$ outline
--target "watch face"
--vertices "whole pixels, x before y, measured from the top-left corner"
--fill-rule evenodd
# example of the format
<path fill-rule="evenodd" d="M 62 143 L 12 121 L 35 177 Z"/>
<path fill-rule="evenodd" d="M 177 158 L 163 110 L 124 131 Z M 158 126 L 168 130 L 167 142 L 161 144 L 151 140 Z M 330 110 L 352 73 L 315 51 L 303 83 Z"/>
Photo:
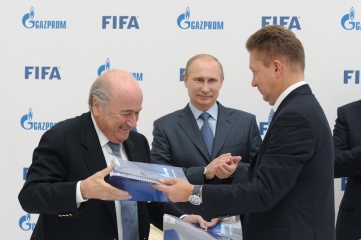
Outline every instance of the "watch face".
<path fill-rule="evenodd" d="M 201 198 L 199 196 L 195 195 L 190 195 L 189 198 L 190 203 L 194 205 L 200 205 L 201 203 Z"/>

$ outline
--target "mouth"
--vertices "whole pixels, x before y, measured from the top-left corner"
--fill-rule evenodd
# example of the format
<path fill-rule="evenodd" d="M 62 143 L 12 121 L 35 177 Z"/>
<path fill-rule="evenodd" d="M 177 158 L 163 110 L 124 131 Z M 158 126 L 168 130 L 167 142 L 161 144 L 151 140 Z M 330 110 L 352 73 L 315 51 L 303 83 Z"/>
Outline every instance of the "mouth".
<path fill-rule="evenodd" d="M 125 127 L 119 127 L 120 129 L 121 130 L 125 132 L 130 132 L 131 130 L 131 128 Z"/>

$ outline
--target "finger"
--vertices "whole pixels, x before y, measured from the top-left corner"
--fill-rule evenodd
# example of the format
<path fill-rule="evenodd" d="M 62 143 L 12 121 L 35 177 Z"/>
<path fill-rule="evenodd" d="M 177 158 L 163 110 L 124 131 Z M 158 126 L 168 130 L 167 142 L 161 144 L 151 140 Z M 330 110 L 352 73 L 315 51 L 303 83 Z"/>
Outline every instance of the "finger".
<path fill-rule="evenodd" d="M 107 175 L 113 170 L 114 166 L 115 165 L 111 164 L 109 166 L 100 171 L 99 172 L 102 177 L 105 177 Z"/>
<path fill-rule="evenodd" d="M 182 180 L 174 178 L 170 179 L 160 179 L 160 181 L 168 185 L 173 185 L 178 182 L 182 181 Z"/>
<path fill-rule="evenodd" d="M 241 161 L 242 157 L 240 156 L 234 156 L 231 158 L 233 163 L 239 163 L 237 162 Z"/>
<path fill-rule="evenodd" d="M 210 221 L 212 222 L 208 222 L 208 227 L 211 228 L 215 226 L 218 222 L 218 218 L 215 218 Z"/>

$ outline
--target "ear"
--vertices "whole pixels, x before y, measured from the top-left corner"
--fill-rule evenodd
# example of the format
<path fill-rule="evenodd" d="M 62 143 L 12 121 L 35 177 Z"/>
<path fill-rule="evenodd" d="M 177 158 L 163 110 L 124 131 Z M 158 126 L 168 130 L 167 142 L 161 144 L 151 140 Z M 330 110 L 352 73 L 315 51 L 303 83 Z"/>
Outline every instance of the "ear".
<path fill-rule="evenodd" d="M 100 108 L 99 110 L 100 106 L 100 105 L 97 99 L 95 98 L 93 98 L 92 103 L 92 111 L 94 115 L 94 116 L 98 116 L 99 114 Z"/>
<path fill-rule="evenodd" d="M 188 88 L 187 84 L 188 78 L 185 74 L 184 72 L 182 75 L 183 81 L 185 85 L 186 88 Z"/>
<path fill-rule="evenodd" d="M 274 70 L 275 73 L 279 74 L 281 71 L 282 64 L 281 63 L 279 60 L 274 60 L 273 64 Z"/>

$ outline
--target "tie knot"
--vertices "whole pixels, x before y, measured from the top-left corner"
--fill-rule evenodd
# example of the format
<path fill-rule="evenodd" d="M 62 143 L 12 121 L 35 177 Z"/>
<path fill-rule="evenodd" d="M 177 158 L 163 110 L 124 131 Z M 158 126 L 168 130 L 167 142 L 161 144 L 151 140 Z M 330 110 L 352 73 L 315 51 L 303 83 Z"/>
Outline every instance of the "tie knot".
<path fill-rule="evenodd" d="M 203 112 L 199 117 L 205 121 L 209 121 L 208 120 L 211 115 L 207 112 Z"/>
<path fill-rule="evenodd" d="M 117 156 L 121 155 L 120 154 L 120 145 L 112 142 L 110 141 L 109 140 L 108 145 L 111 149 L 113 154 Z"/>

